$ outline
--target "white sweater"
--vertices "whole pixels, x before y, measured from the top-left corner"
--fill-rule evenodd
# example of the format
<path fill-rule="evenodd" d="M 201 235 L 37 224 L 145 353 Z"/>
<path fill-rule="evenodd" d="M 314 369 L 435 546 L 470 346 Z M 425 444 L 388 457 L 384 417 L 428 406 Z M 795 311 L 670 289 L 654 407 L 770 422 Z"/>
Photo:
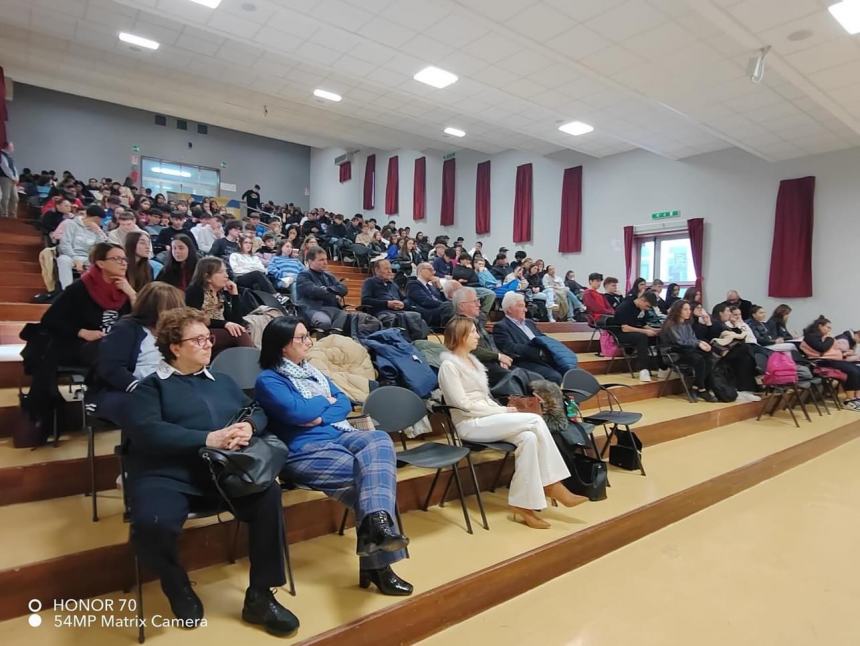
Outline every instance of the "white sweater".
<path fill-rule="evenodd" d="M 240 276 L 255 271 L 259 271 L 265 274 L 266 270 L 262 262 L 258 256 L 242 254 L 233 252 L 229 258 L 230 265 L 235 275 Z"/>
<path fill-rule="evenodd" d="M 506 407 L 500 405 L 491 398 L 486 369 L 474 356 L 469 355 L 468 360 L 464 360 L 450 352 L 443 352 L 440 357 L 442 361 L 439 370 L 438 379 L 446 404 L 462 409 L 451 411 L 453 423 L 457 425 L 464 420 L 508 412 Z"/>

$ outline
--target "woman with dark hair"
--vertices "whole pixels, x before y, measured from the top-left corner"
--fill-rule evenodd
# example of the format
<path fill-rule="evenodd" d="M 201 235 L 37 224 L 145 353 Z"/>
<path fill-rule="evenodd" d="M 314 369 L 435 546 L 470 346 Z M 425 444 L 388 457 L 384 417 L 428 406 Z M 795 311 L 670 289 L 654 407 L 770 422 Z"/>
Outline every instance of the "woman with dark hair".
<path fill-rule="evenodd" d="M 626 295 L 628 298 L 631 297 L 635 299 L 640 297 L 647 289 L 647 281 L 641 277 L 637 277 L 633 283 L 631 288 Z"/>
<path fill-rule="evenodd" d="M 264 412 L 251 406 L 251 401 L 228 375 L 208 371 L 213 346 L 205 315 L 198 310 L 184 307 L 162 312 L 155 334 L 157 347 L 165 360 L 133 391 L 129 408 L 134 411 L 123 431 L 123 443 L 126 448 L 127 495 L 130 513 L 131 541 L 143 565 L 157 574 L 174 615 L 189 629 L 204 625 L 204 608 L 178 559 L 178 539 L 190 510 L 223 502 L 198 451 L 205 447 L 232 450 L 248 446 L 252 438 L 266 432 L 267 421 Z M 230 499 L 238 519 L 248 524 L 248 548 L 250 560 L 250 583 L 245 593 L 242 620 L 262 626 L 271 634 L 282 636 L 297 630 L 300 621 L 276 600 L 271 589 L 285 584 L 284 531 L 281 487 L 275 482 L 262 492 Z"/>
<path fill-rule="evenodd" d="M 185 305 L 202 310 L 210 319 L 210 327 L 215 340 L 213 350 L 214 355 L 229 347 L 253 347 L 253 341 L 243 325 L 241 307 L 236 283 L 230 280 L 224 262 L 219 258 L 208 256 L 198 262 L 193 276 L 185 295 Z"/>
<path fill-rule="evenodd" d="M 415 269 L 423 260 L 420 252 L 417 248 L 414 239 L 405 237 L 400 240 L 398 260 L 402 268 L 410 264 L 413 265 L 412 270 L 412 274 L 415 274 Z"/>
<path fill-rule="evenodd" d="M 695 307 L 695 304 L 702 304 L 702 294 L 700 290 L 693 285 L 685 290 L 683 297 L 683 299 L 691 304 L 691 306 Z"/>
<path fill-rule="evenodd" d="M 712 367 L 711 345 L 703 340 L 699 340 L 691 324 L 692 310 L 689 302 L 678 299 L 669 309 L 667 317 L 662 327 L 660 335 L 662 342 L 669 347 L 670 351 L 677 353 L 681 362 L 690 366 L 694 373 L 694 386 L 690 393 L 691 397 L 694 402 L 699 398 L 709 402 L 717 401 L 713 394 L 708 390 L 708 384 Z"/>
<path fill-rule="evenodd" d="M 198 261 L 195 245 L 188 234 L 183 233 L 175 235 L 171 242 L 164 267 L 155 280 L 170 284 L 184 291 L 188 288 L 194 274 Z"/>
<path fill-rule="evenodd" d="M 680 286 L 676 283 L 669 283 L 666 289 L 666 297 L 665 301 L 667 308 L 671 308 L 672 305 L 677 301 L 681 300 L 680 291 Z"/>
<path fill-rule="evenodd" d="M 582 300 L 582 295 L 585 290 L 585 287 L 578 283 L 575 278 L 575 272 L 572 270 L 568 270 L 565 274 L 564 279 L 564 283 L 568 288 L 578 299 Z"/>
<path fill-rule="evenodd" d="M 351 406 L 347 396 L 329 379 L 306 360 L 314 342 L 304 324 L 293 317 L 279 317 L 268 324 L 263 333 L 260 366 L 263 370 L 257 379 L 255 389 L 256 397 L 268 416 L 271 430 L 289 447 L 290 453 L 282 473 L 290 481 L 323 492 L 354 510 L 358 537 L 357 551 L 360 557 L 360 587 L 367 588 L 373 582 L 384 595 L 411 595 L 413 587 L 394 573 L 390 565 L 404 558 L 408 539 L 400 533 L 396 523 L 396 454 L 390 437 L 383 430 L 361 431 L 352 428 L 347 419 Z"/>
<path fill-rule="evenodd" d="M 426 261 L 428 259 L 429 253 L 432 248 L 429 240 L 426 235 L 422 232 L 417 232 L 415 238 L 416 247 L 422 256 L 422 260 Z"/>
<path fill-rule="evenodd" d="M 766 324 L 768 331 L 775 341 L 779 343 L 786 341 L 795 337 L 787 328 L 788 319 L 793 309 L 786 304 L 779 304 L 775 309 Z"/>
<path fill-rule="evenodd" d="M 128 262 L 126 277 L 134 290 L 139 290 L 149 283 L 153 281 L 155 276 L 162 270 L 164 265 L 153 259 L 151 239 L 148 233 L 135 231 L 127 234 L 124 246 Z"/>
<path fill-rule="evenodd" d="M 842 371 L 847 375 L 847 380 L 842 384 L 846 394 L 845 407 L 860 412 L 860 364 L 843 360 L 847 352 L 839 348 L 832 334 L 832 322 L 822 314 L 803 330 L 803 341 L 800 347 L 802 353 L 815 361 L 817 365 L 829 367 Z"/>
<path fill-rule="evenodd" d="M 107 336 L 100 343 L 95 367 L 97 379 L 96 387 L 88 397 L 96 406 L 95 415 L 111 421 L 123 428 L 133 411 L 129 410 L 129 395 L 143 379 L 154 372 L 162 358 L 156 345 L 155 330 L 160 312 L 184 306 L 184 295 L 180 290 L 164 282 L 150 282 L 140 290 L 130 315 L 120 319 Z"/>

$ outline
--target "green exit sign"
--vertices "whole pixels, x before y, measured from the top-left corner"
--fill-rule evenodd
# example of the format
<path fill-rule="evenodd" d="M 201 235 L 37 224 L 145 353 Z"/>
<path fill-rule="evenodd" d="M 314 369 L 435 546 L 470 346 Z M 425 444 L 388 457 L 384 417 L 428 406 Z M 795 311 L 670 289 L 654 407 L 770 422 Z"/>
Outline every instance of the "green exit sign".
<path fill-rule="evenodd" d="M 673 210 L 671 211 L 666 211 L 654 212 L 650 215 L 652 220 L 661 220 L 663 219 L 680 217 L 680 210 Z"/>

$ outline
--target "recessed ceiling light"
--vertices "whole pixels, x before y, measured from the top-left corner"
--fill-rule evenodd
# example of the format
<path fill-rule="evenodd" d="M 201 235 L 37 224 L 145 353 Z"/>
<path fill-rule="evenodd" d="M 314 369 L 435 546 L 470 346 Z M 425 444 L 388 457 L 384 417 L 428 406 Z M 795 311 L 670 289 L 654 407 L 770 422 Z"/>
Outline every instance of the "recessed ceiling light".
<path fill-rule="evenodd" d="M 808 29 L 802 29 L 793 32 L 788 35 L 787 39 L 794 42 L 801 41 L 807 39 L 813 35 L 812 31 Z"/>
<path fill-rule="evenodd" d="M 428 66 L 419 71 L 413 76 L 414 80 L 418 81 L 439 89 L 443 88 L 454 83 L 458 80 L 458 76 L 450 72 L 434 66 Z"/>
<path fill-rule="evenodd" d="M 320 98 L 335 102 L 338 102 L 342 100 L 342 97 L 338 94 L 326 90 L 320 89 L 316 89 L 313 91 L 313 95 Z"/>
<path fill-rule="evenodd" d="M 190 0 L 193 2 L 204 6 L 213 9 L 217 8 L 220 4 L 222 0 Z"/>
<path fill-rule="evenodd" d="M 125 32 L 119 32 L 118 36 L 121 41 L 130 44 L 153 50 L 157 50 L 160 46 L 159 43 L 153 40 Z"/>
<path fill-rule="evenodd" d="M 442 131 L 446 134 L 456 137 L 464 137 L 466 134 L 466 132 L 460 129 L 452 127 L 447 127 Z"/>
<path fill-rule="evenodd" d="M 585 123 L 578 121 L 572 121 L 559 126 L 558 129 L 563 132 L 575 136 L 579 136 L 594 131 L 593 127 Z"/>
<path fill-rule="evenodd" d="M 844 0 L 828 7 L 829 11 L 849 34 L 854 35 L 860 33 L 860 0 Z"/>
<path fill-rule="evenodd" d="M 257 8 L 255 4 L 251 2 L 244 2 L 241 6 L 241 7 L 244 11 L 251 12 L 256 11 L 256 7 Z"/>

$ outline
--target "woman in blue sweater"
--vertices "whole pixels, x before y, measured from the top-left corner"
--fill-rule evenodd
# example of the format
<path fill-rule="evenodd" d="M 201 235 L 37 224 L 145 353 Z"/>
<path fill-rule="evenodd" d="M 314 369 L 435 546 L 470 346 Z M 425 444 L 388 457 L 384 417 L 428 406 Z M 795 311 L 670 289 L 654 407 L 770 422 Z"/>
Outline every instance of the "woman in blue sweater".
<path fill-rule="evenodd" d="M 410 595 L 413 587 L 393 572 L 391 564 L 403 558 L 408 540 L 395 525 L 396 485 L 396 454 L 390 437 L 383 431 L 357 431 L 346 420 L 352 408 L 347 396 L 330 380 L 306 360 L 313 341 L 303 323 L 292 317 L 281 317 L 272 321 L 263 332 L 260 365 L 263 370 L 255 384 L 256 397 L 268 416 L 270 429 L 288 445 L 290 454 L 281 475 L 293 482 L 325 493 L 354 510 L 357 529 L 357 552 L 360 557 L 360 587 L 367 588 L 373 582 L 384 595 Z"/>
<path fill-rule="evenodd" d="M 671 351 L 678 354 L 681 362 L 690 366 L 694 373 L 694 388 L 689 392 L 694 402 L 700 397 L 709 402 L 718 401 L 708 388 L 708 384 L 713 363 L 710 344 L 698 339 L 690 321 L 692 310 L 689 302 L 685 300 L 677 300 L 669 309 L 667 318 L 663 325 L 660 335 L 662 343 L 668 346 Z"/>

